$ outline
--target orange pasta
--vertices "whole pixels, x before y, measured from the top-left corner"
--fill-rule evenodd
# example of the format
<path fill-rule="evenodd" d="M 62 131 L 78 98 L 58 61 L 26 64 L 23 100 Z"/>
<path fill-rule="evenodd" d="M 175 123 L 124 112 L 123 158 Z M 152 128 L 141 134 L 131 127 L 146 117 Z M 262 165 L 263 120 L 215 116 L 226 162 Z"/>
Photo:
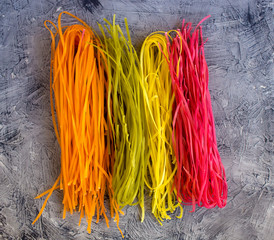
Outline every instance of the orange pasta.
<path fill-rule="evenodd" d="M 57 28 L 51 21 L 45 21 L 45 26 L 50 32 L 52 38 L 51 55 L 50 82 L 50 89 L 51 107 L 54 127 L 61 150 L 61 172 L 53 187 L 44 193 L 38 196 L 38 198 L 47 194 L 47 197 L 38 215 L 33 223 L 40 217 L 45 207 L 47 200 L 55 189 L 63 190 L 64 195 L 63 200 L 64 209 L 63 214 L 64 219 L 68 210 L 71 214 L 77 210 L 80 212 L 80 225 L 82 217 L 86 216 L 88 224 L 87 232 L 91 233 L 91 225 L 92 219 L 95 215 L 98 223 L 100 215 L 103 215 L 108 227 L 108 219 L 104 202 L 104 198 L 107 192 L 109 196 L 111 217 L 115 215 L 115 219 L 120 232 L 119 223 L 119 213 L 122 213 L 119 208 L 113 197 L 112 180 L 113 156 L 111 135 L 108 132 L 108 123 L 105 118 L 106 114 L 105 110 L 106 90 L 108 84 L 106 71 L 107 63 L 105 55 L 101 50 L 101 45 L 100 41 L 87 24 L 73 15 L 67 12 L 63 12 L 59 15 Z M 65 13 L 77 19 L 81 24 L 78 24 L 66 27 L 61 27 L 61 15 Z M 51 23 L 54 27 L 57 33 L 54 33 L 48 28 L 47 23 Z M 56 113 L 55 117 L 54 109 Z"/>

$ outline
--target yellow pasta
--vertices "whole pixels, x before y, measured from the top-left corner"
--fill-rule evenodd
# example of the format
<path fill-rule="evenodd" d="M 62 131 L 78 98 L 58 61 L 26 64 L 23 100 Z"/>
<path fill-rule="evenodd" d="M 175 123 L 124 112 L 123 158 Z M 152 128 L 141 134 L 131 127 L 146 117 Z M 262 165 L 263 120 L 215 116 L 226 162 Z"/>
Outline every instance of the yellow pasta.
<path fill-rule="evenodd" d="M 181 207 L 181 215 L 178 217 L 182 217 L 183 210 L 181 206 L 177 201 L 175 189 L 173 187 L 173 179 L 177 168 L 176 165 L 176 161 L 171 143 L 172 143 L 172 106 L 174 98 L 171 87 L 171 80 L 168 63 L 165 58 L 167 55 L 167 46 L 165 36 L 159 32 L 157 32 L 148 36 L 145 40 L 142 46 L 140 56 L 140 63 L 143 81 L 146 94 L 145 101 L 145 110 L 146 116 L 144 120 L 146 120 L 148 127 L 147 136 L 150 153 L 150 158 L 147 165 L 147 169 L 145 177 L 146 186 L 150 189 L 150 195 L 152 195 L 152 212 L 160 223 L 165 219 L 171 219 L 167 212 L 173 212 L 177 207 Z"/>

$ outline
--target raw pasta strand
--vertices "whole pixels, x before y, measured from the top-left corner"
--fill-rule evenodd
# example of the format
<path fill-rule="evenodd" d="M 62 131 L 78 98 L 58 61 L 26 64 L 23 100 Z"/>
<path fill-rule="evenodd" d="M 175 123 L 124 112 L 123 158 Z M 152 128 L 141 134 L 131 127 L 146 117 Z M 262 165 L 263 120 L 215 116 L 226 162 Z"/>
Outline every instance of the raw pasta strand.
<path fill-rule="evenodd" d="M 148 36 L 143 43 L 140 54 L 140 60 L 144 90 L 145 94 L 145 107 L 147 130 L 148 145 L 150 150 L 150 158 L 148 162 L 148 166 L 146 171 L 145 180 L 147 186 L 150 190 L 150 195 L 152 195 L 152 212 L 161 225 L 164 219 L 171 219 L 167 212 L 173 212 L 177 207 L 181 208 L 181 218 L 182 214 L 182 208 L 180 203 L 176 202 L 176 189 L 172 188 L 174 176 L 176 172 L 177 165 L 174 153 L 172 147 L 172 106 L 174 98 L 172 92 L 171 78 L 169 72 L 169 66 L 165 58 L 168 55 L 167 50 L 166 38 L 161 32 L 157 32 Z"/>
<path fill-rule="evenodd" d="M 108 89 L 108 111 L 109 121 L 112 131 L 112 136 L 114 143 L 114 156 L 115 158 L 113 172 L 113 182 L 114 196 L 119 206 L 123 207 L 127 205 L 132 205 L 139 204 L 141 208 L 142 212 L 141 220 L 143 221 L 145 212 L 144 207 L 144 178 L 146 166 L 149 155 L 145 135 L 146 125 L 143 120 L 145 117 L 143 99 L 143 93 L 141 87 L 141 76 L 139 59 L 135 50 L 131 42 L 126 19 L 125 20 L 127 35 L 127 39 L 119 26 L 115 22 L 115 15 L 114 15 L 112 24 L 106 20 L 105 28 L 99 25 L 104 41 L 104 51 L 106 52 L 109 82 Z"/>
<path fill-rule="evenodd" d="M 33 223 L 35 223 L 40 216 L 43 210 L 47 200 L 60 182 L 59 187 L 64 192 L 63 202 L 64 206 L 63 217 L 64 219 L 68 210 L 71 214 L 78 209 L 80 213 L 79 225 L 81 222 L 81 218 L 86 216 L 88 224 L 87 232 L 91 233 L 91 222 L 96 213 L 97 223 L 102 214 L 108 227 L 108 219 L 104 202 L 105 196 L 107 190 L 110 199 L 111 217 L 115 216 L 118 227 L 120 209 L 113 196 L 111 169 L 111 156 L 108 151 L 107 144 L 107 137 L 109 130 L 107 125 L 105 104 L 107 87 L 106 68 L 106 58 L 101 50 L 101 43 L 90 27 L 80 19 L 67 12 L 64 12 L 59 15 L 57 28 L 51 21 L 46 21 L 45 25 L 52 36 L 50 80 L 50 87 L 51 107 L 54 127 L 61 150 L 61 173 L 53 187 L 38 197 L 48 194 L 42 209 Z M 73 25 L 63 28 L 61 25 L 61 17 L 63 13 L 70 15 L 82 23 Z M 50 22 L 56 30 L 55 34 L 47 27 L 46 22 Z M 56 112 L 56 122 L 54 109 Z"/>
<path fill-rule="evenodd" d="M 173 108 L 173 142 L 178 168 L 175 180 L 178 198 L 185 204 L 191 204 L 193 208 L 195 212 L 195 205 L 211 208 L 218 206 L 221 208 L 226 205 L 227 197 L 227 187 L 225 171 L 217 148 L 214 121 L 208 85 L 208 69 L 205 58 L 204 51 L 204 44 L 202 34 L 202 27 L 198 26 L 192 31 L 191 23 L 183 24 L 182 29 L 175 31 L 176 35 L 170 43 L 170 37 L 166 34 L 168 49 L 168 57 L 170 72 L 172 80 L 173 91 L 175 95 L 175 100 Z M 198 24 L 201 24 L 207 17 Z"/>

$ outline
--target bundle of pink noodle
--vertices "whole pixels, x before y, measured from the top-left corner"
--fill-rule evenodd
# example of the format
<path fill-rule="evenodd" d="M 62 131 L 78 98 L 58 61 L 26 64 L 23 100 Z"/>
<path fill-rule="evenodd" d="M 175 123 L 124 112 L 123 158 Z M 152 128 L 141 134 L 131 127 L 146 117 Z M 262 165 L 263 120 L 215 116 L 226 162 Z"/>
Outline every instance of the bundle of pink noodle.
<path fill-rule="evenodd" d="M 173 143 L 178 167 L 174 185 L 177 190 L 177 197 L 185 204 L 193 205 L 193 211 L 195 211 L 195 205 L 212 208 L 217 205 L 221 208 L 225 206 L 227 201 L 227 186 L 225 172 L 217 147 L 215 129 L 210 96 L 208 85 L 208 69 L 204 53 L 204 46 L 201 23 L 210 16 L 208 16 L 201 21 L 193 31 L 190 23 L 185 24 L 183 20 L 182 29 L 176 31 L 176 36 L 170 41 L 166 33 L 168 48 L 168 58 L 173 90 L 175 96 L 175 100 L 173 108 Z"/>

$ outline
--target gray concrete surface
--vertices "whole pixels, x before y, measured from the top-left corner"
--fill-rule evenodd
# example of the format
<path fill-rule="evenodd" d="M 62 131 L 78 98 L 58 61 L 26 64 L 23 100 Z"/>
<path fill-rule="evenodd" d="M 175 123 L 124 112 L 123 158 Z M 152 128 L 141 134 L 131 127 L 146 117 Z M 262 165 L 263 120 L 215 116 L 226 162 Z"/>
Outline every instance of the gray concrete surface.
<path fill-rule="evenodd" d="M 96 9 L 91 3 L 86 5 L 93 8 L 93 14 L 84 8 L 82 0 L 1 0 L 0 5 L 0 229 L 0 239 L 120 239 L 121 237 L 113 221 L 108 229 L 103 219 L 98 224 L 92 222 L 92 235 L 86 234 L 86 224 L 77 225 L 79 215 L 68 216 L 66 220 L 62 220 L 62 193 L 58 190 L 52 195 L 40 220 L 34 226 L 30 225 L 42 205 L 43 200 L 33 200 L 36 195 L 52 186 L 60 170 L 60 151 L 54 133 L 51 117 L 49 99 L 49 81 L 50 35 L 43 25 L 44 20 L 49 19 L 55 22 L 59 13 L 63 10 L 67 10 L 83 19 L 93 26 L 98 22 L 103 23 L 103 16 L 111 21 L 113 13 L 117 14 L 117 21 L 123 26 L 123 18 L 127 17 L 135 44 L 139 47 L 146 34 L 156 30 L 166 30 L 179 27 L 183 18 L 196 24 L 205 16 L 212 14 L 211 18 L 204 23 L 204 36 L 209 38 L 204 50 L 209 67 L 210 80 L 209 84 L 215 118 L 219 151 L 226 170 L 229 188 L 227 206 L 223 209 L 210 209 L 198 208 L 195 213 L 190 213 L 192 207 L 184 207 L 184 219 L 175 219 L 176 213 L 172 215 L 173 219 L 160 226 L 150 212 L 150 198 L 146 198 L 146 217 L 142 224 L 139 219 L 140 213 L 138 207 L 127 207 L 120 223 L 126 239 L 274 239 L 274 198 L 273 125 L 273 70 L 273 1 L 262 1 L 203 0 L 192 1 L 178 0 L 134 0 L 102 0 Z M 65 18 L 64 22 L 73 23 L 71 19 Z"/>

